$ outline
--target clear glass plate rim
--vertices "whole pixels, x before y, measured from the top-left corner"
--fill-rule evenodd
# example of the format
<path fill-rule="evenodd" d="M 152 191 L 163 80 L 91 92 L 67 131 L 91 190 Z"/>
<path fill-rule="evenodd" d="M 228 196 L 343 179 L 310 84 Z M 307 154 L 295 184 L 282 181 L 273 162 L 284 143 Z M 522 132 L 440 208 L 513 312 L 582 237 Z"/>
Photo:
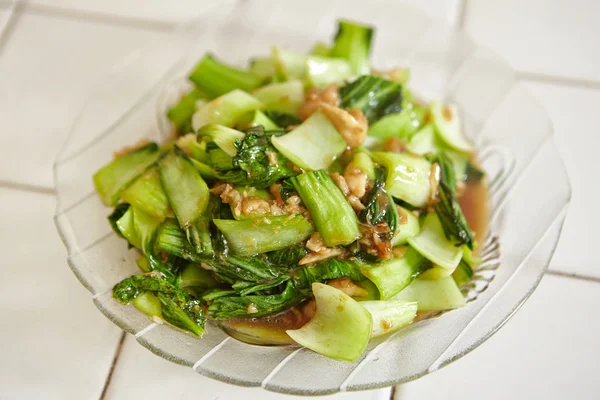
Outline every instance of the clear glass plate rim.
<path fill-rule="evenodd" d="M 462 357 L 477 347 L 495 333 L 520 307 L 534 291 L 542 278 L 544 274 L 540 274 L 536 282 L 509 314 L 504 318 L 486 335 L 474 343 L 462 353 L 451 359 L 444 361 L 440 366 L 440 368 Z M 55 217 L 58 233 L 65 246 L 69 252 L 69 264 L 74 273 L 86 288 L 91 291 L 89 286 L 77 271 L 77 267 L 73 263 L 71 259 L 71 249 L 69 245 L 69 239 Z M 55 186 L 58 187 L 59 180 L 57 164 L 62 158 L 64 152 L 75 131 L 77 120 L 75 120 L 62 148 L 58 155 L 53 169 Z M 361 388 L 359 390 L 379 388 L 415 379 L 434 371 L 426 370 L 421 373 L 403 380 L 388 382 L 377 382 L 372 386 Z M 569 188 L 569 192 L 565 206 L 561 212 L 556 216 L 544 234 L 539 240 L 541 241 L 547 232 L 553 226 L 557 223 L 563 224 L 567 208 L 571 198 L 571 194 L 570 183 L 568 183 Z M 156 354 L 171 361 L 178 362 L 173 356 L 149 345 L 142 344 Z M 95 302 L 100 311 L 121 328 L 127 330 L 120 321 L 116 318 L 107 310 L 102 308 Z M 215 374 L 209 374 L 216 378 L 231 383 L 248 386 L 249 382 L 245 381 L 237 381 L 231 377 L 219 376 Z M 121 70 L 117 67 L 125 66 L 119 61 L 103 81 L 110 81 Z M 92 91 L 88 97 L 88 101 L 84 102 L 82 109 L 77 118 L 85 111 L 86 105 L 98 92 Z M 152 41 L 135 52 L 142 52 L 152 48 L 156 41 Z M 57 192 L 56 214 L 60 214 L 60 193 Z M 289 389 L 282 388 L 281 393 L 293 393 Z M 552 146 L 556 147 L 553 138 L 553 132 L 551 132 L 550 139 L 552 142 Z M 188 23 L 179 26 L 179 29 L 185 30 Z M 466 32 L 462 31 L 460 32 L 472 40 L 472 37 Z M 561 157 L 560 162 L 560 168 L 565 169 L 563 161 Z M 496 60 L 506 63 L 500 56 Z M 276 386 L 268 390 L 279 391 Z M 552 252 L 557 247 L 555 242 L 552 247 Z M 483 47 L 478 45 L 473 41 L 478 49 Z M 531 98 L 533 102 L 538 103 L 535 99 Z M 515 84 L 520 85 L 519 80 Z M 548 265 L 545 265 L 544 272 Z M 307 394 L 305 391 L 300 394 Z M 311 392 L 310 394 L 319 394 Z"/>

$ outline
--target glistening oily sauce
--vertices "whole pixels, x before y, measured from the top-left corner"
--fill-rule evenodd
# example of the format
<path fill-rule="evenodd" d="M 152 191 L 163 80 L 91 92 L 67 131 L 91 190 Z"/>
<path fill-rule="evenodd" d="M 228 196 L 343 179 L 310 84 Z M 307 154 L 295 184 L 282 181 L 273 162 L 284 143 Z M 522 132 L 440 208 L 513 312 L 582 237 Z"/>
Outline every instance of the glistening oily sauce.
<path fill-rule="evenodd" d="M 220 322 L 223 329 L 235 338 L 252 344 L 277 345 L 292 344 L 293 342 L 284 331 L 292 329 L 298 329 L 310 320 L 313 313 L 306 309 L 314 306 L 314 302 L 306 302 L 279 314 L 267 317 L 257 318 L 241 318 Z M 460 205 L 471 229 L 474 233 L 476 241 L 481 244 L 486 236 L 488 229 L 488 191 L 485 182 L 481 181 L 467 184 L 463 193 L 459 200 Z"/>

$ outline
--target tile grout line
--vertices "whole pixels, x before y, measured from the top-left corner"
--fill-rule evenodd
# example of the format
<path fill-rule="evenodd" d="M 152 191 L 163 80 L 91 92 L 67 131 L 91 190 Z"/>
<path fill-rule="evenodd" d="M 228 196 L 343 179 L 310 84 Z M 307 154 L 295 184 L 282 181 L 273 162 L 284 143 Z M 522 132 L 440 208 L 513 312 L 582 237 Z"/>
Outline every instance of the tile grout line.
<path fill-rule="evenodd" d="M 118 344 L 114 354 L 113 359 L 106 378 L 99 400 L 104 400 L 114 372 L 116 364 L 121 353 L 126 335 L 126 332 L 122 332 L 121 337 Z"/>
<path fill-rule="evenodd" d="M 391 387 L 390 396 L 390 400 L 395 400 L 397 393 L 399 393 L 399 391 L 398 389 L 400 385 L 394 385 Z"/>
<path fill-rule="evenodd" d="M 544 275 L 549 275 L 554 276 L 561 277 L 578 280 L 583 281 L 598 283 L 600 283 L 600 277 L 596 277 L 587 275 L 581 275 L 576 272 L 571 273 L 569 272 L 558 271 L 552 270 L 547 270 Z"/>
<path fill-rule="evenodd" d="M 578 87 L 586 89 L 600 89 L 600 81 L 582 78 L 574 78 L 549 74 L 539 73 L 524 71 L 516 71 L 516 76 L 520 79 L 526 81 L 560 85 L 563 86 Z"/>
<path fill-rule="evenodd" d="M 465 28 L 467 14 L 467 10 L 469 5 L 469 0 L 462 0 L 460 6 L 457 18 L 457 27 L 464 30 Z"/>
<path fill-rule="evenodd" d="M 42 16 L 81 20 L 107 25 L 122 26 L 158 31 L 172 31 L 179 23 L 175 21 L 158 20 L 119 15 L 79 9 L 71 9 L 36 3 L 27 3 L 24 10 L 28 13 Z"/>
<path fill-rule="evenodd" d="M 575 87 L 579 87 L 587 89 L 600 89 L 600 80 L 580 78 L 542 73 L 526 71 L 519 71 L 515 69 L 515 73 L 518 78 L 522 80 L 529 81 Z M 470 4 L 470 0 L 462 0 L 459 7 L 456 26 L 460 29 L 466 30 L 466 24 L 468 15 L 468 11 Z"/>
<path fill-rule="evenodd" d="M 18 183 L 14 182 L 0 180 L 0 189 L 5 189 L 35 193 L 47 195 L 52 195 L 52 196 L 56 195 L 56 190 L 53 188 L 44 186 Z"/>
<path fill-rule="evenodd" d="M 14 8 L 14 14 L 24 8 L 26 12 L 34 14 L 75 19 L 86 19 L 92 22 L 102 23 L 112 25 L 135 27 L 143 29 L 162 31 L 168 31 L 174 29 L 179 23 L 175 21 L 171 21 L 119 15 L 79 9 L 70 9 L 44 4 L 34 3 L 30 3 L 23 1 L 17 1 Z M 563 85 L 590 88 L 600 88 L 600 80 L 577 78 L 525 71 L 516 71 L 516 75 L 523 80 L 527 80 L 559 84 Z M 456 27 L 460 29 L 464 29 L 468 15 L 468 9 L 470 5 L 470 0 L 462 0 L 459 8 Z M 2 36 L 0 34 L 0 45 L 1 47 Z M 249 0 L 239 0 L 243 2 Z"/>
<path fill-rule="evenodd" d="M 0 56 L 8 40 L 9 36 L 13 33 L 17 20 L 21 14 L 23 9 L 23 2 L 18 1 L 9 9 L 10 14 L 5 24 L 0 32 Z"/>

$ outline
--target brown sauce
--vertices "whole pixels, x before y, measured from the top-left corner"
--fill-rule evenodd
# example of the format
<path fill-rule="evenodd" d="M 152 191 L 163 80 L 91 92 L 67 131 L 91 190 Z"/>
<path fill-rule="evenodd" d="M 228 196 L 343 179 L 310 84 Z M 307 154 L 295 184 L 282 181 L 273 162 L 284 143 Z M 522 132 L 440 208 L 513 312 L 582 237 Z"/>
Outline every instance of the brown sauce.
<path fill-rule="evenodd" d="M 286 333 L 286 330 L 291 330 L 300 328 L 311 319 L 314 312 L 310 312 L 311 301 L 309 300 L 300 305 L 293 307 L 288 310 L 278 314 L 270 316 L 258 318 L 237 318 L 220 322 L 221 327 L 230 335 L 239 340 L 255 344 L 272 345 L 281 345 L 294 343 Z"/>
<path fill-rule="evenodd" d="M 489 215 L 488 202 L 488 189 L 486 183 L 482 180 L 481 182 L 466 185 L 463 195 L 459 198 L 459 202 L 469 226 L 474 233 L 477 243 L 482 244 L 488 232 Z"/>
<path fill-rule="evenodd" d="M 284 331 L 300 328 L 312 318 L 312 312 L 303 312 L 308 305 L 308 301 L 277 315 L 259 318 L 240 318 L 220 322 L 221 327 L 229 334 L 235 338 L 252 344 L 271 345 L 282 345 L 294 343 Z M 476 241 L 482 244 L 488 232 L 488 193 L 487 186 L 484 181 L 473 184 L 467 184 L 462 195 L 458 200 L 470 227 L 474 233 Z"/>

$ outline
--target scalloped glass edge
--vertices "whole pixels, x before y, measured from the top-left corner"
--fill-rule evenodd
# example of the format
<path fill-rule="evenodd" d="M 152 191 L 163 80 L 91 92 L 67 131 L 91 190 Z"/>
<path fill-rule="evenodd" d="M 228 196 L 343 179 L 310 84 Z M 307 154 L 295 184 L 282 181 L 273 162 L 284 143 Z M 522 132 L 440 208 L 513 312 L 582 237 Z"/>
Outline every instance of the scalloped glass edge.
<path fill-rule="evenodd" d="M 570 188 L 561 158 L 553 158 L 554 168 L 558 168 L 565 179 L 566 191 L 563 201 L 546 228 L 533 244 L 529 251 L 505 282 L 482 307 L 494 306 L 493 301 L 498 294 L 508 288 L 513 281 L 537 252 L 541 252 L 534 276 L 530 277 L 525 289 L 518 291 L 517 301 L 511 301 L 509 307 L 493 318 L 494 322 L 487 325 L 489 328 L 454 353 L 449 352 L 463 337 L 463 333 L 478 318 L 483 315 L 483 309 L 476 312 L 464 328 L 445 348 L 433 363 L 412 373 L 390 378 L 373 376 L 365 382 L 352 383 L 351 379 L 360 368 L 378 360 L 377 355 L 392 338 L 376 346 L 358 363 L 350 371 L 340 384 L 321 388 L 311 388 L 310 382 L 300 386 L 271 381 L 276 372 L 272 369 L 265 378 L 260 381 L 237 377 L 218 370 L 203 369 L 203 363 L 211 358 L 222 346 L 233 341 L 226 336 L 218 336 L 219 340 L 212 349 L 204 354 L 197 361 L 192 362 L 174 351 L 167 352 L 147 335 L 150 331 L 171 330 L 175 336 L 178 329 L 165 326 L 155 329 L 160 326 L 147 320 L 140 312 L 136 321 L 126 320 L 106 304 L 106 291 L 96 292 L 93 283 L 86 278 L 85 268 L 76 258 L 87 250 L 85 246 L 81 251 L 77 242 L 76 230 L 66 214 L 70 210 L 78 206 L 77 202 L 72 202 L 65 207 L 61 203 L 61 180 L 59 171 L 62 165 L 78 158 L 78 153 L 93 147 L 104 138 L 97 136 L 85 141 L 83 146 L 69 149 L 69 143 L 78 131 L 79 118 L 87 111 L 86 105 L 75 122 L 54 167 L 55 185 L 57 189 L 57 203 L 55 219 L 58 232 L 69 253 L 68 262 L 74 273 L 84 286 L 94 294 L 93 299 L 98 309 L 114 323 L 124 330 L 135 335 L 138 342 L 154 353 L 173 362 L 193 367 L 198 373 L 226 382 L 244 386 L 261 386 L 268 390 L 290 394 L 313 395 L 329 394 L 341 391 L 366 390 L 380 388 L 409 381 L 434 371 L 454 361 L 470 352 L 494 334 L 518 309 L 534 291 L 547 268 L 559 237 L 570 199 Z M 491 195 L 497 197 L 491 218 L 492 228 L 494 224 L 502 219 L 501 211 L 505 211 L 505 205 L 511 196 L 511 190 L 519 183 L 521 176 L 516 176 L 514 165 L 514 155 L 507 149 L 476 137 L 476 141 L 481 152 L 497 159 L 494 173 L 490 185 Z M 161 43 L 165 45 L 176 38 L 187 40 L 199 37 L 200 31 L 195 27 L 202 18 L 182 25 L 173 33 L 165 34 L 166 39 L 160 39 L 137 51 L 117 65 L 105 82 L 115 80 L 121 72 L 148 54 Z M 461 92 L 461 81 L 465 73 L 479 48 L 471 43 L 471 39 L 466 33 L 447 30 L 452 35 L 468 44 L 463 54 L 459 51 L 459 60 L 452 59 L 454 52 L 445 53 L 440 62 L 455 63 L 455 68 L 451 69 L 450 78 L 447 84 L 445 96 L 452 90 Z M 223 9 L 217 10 L 222 19 L 212 24 L 204 24 L 204 34 L 222 35 L 230 21 L 238 21 L 241 16 L 246 15 L 242 9 L 234 8 L 235 2 L 229 2 L 232 10 L 223 13 Z M 501 97 L 491 106 L 485 118 L 476 129 L 485 130 L 487 122 L 515 88 L 521 87 L 513 77 L 509 77 L 509 88 L 504 90 Z M 476 294 L 471 294 L 470 301 L 486 290 L 496 276 L 495 272 L 500 262 L 499 253 L 494 257 L 490 257 L 486 262 L 493 266 L 482 279 L 484 286 L 474 289 Z M 549 147 L 555 150 L 550 127 L 519 173 L 524 174 L 544 147 Z M 165 93 L 158 98 L 156 115 L 159 135 L 164 135 L 165 120 L 162 112 L 165 106 Z M 162 87 L 161 91 L 168 91 L 168 86 L 174 79 L 165 79 L 152 86 L 152 90 L 136 100 L 135 104 L 145 101 L 152 91 L 158 86 Z M 401 5 L 397 9 L 404 10 L 411 15 L 419 15 L 422 26 L 430 27 L 435 24 L 408 7 Z M 486 59 L 490 56 L 499 69 L 512 72 L 509 67 L 494 54 L 485 49 Z M 277 363 L 277 369 L 291 360 L 302 350 L 294 350 Z M 135 106 L 117 119 L 116 126 L 129 114 L 134 111 Z M 420 35 L 421 40 L 426 41 L 429 32 L 425 29 Z M 103 91 L 102 87 L 104 82 L 100 82 L 96 96 Z M 416 59 L 417 50 L 413 49 L 412 60 Z M 91 193 L 84 196 L 83 201 L 95 195 Z M 183 355 L 186 351 L 188 343 L 183 343 Z M 280 15 L 281 11 L 279 6 L 279 12 L 271 10 L 273 14 Z M 490 236 L 488 243 L 494 243 L 494 237 Z M 94 93 L 88 103 L 93 103 Z M 185 52 L 182 59 L 189 59 Z M 425 98 L 430 93 L 425 89 Z M 208 329 L 216 330 L 214 326 Z M 468 108 L 464 113 L 469 114 Z"/>

